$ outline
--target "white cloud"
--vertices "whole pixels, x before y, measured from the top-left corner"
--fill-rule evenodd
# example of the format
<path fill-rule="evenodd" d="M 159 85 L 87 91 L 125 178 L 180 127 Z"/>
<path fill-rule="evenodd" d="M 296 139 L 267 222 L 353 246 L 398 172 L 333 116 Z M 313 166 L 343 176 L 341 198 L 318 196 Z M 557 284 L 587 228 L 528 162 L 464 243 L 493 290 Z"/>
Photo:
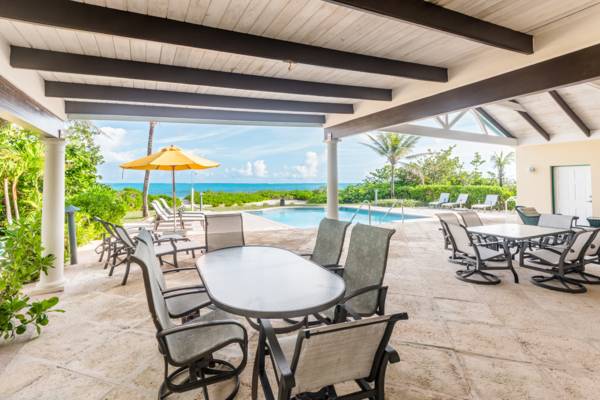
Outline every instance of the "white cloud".
<path fill-rule="evenodd" d="M 317 177 L 319 165 L 319 158 L 316 152 L 308 151 L 305 156 L 305 160 L 304 164 L 298 165 L 294 167 L 294 171 L 302 178 L 313 178 Z"/>
<path fill-rule="evenodd" d="M 127 134 L 126 130 L 122 128 L 104 127 L 101 130 L 103 134 L 95 137 L 95 142 L 101 149 L 102 154 L 104 157 L 106 163 L 120 163 L 133 160 L 139 155 L 134 150 L 124 151 L 120 151 L 124 146 L 124 140 Z"/>
<path fill-rule="evenodd" d="M 248 161 L 243 167 L 238 169 L 234 169 L 233 171 L 242 176 L 247 177 L 266 177 L 268 173 L 267 165 L 264 160 L 256 160 L 252 162 Z"/>

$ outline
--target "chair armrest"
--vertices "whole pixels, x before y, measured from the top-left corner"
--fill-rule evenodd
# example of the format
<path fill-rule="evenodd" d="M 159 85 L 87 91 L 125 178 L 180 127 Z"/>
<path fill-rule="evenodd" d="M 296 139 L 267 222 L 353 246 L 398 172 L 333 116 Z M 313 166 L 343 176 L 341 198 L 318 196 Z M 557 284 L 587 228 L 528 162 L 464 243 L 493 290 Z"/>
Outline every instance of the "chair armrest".
<path fill-rule="evenodd" d="M 344 297 L 344 298 L 341 302 L 341 303 L 345 303 L 349 300 L 360 295 L 367 293 L 371 291 L 379 290 L 383 287 L 382 286 L 377 284 L 378 285 L 373 285 L 365 287 L 358 289 L 355 291 Z"/>
<path fill-rule="evenodd" d="M 192 285 L 188 286 L 185 286 L 177 287 L 169 289 L 162 291 L 163 295 L 167 295 L 172 293 L 176 293 L 184 291 L 188 293 L 205 292 L 206 292 L 206 288 L 204 286 L 200 285 Z"/>
<path fill-rule="evenodd" d="M 267 343 L 268 341 L 272 361 L 276 366 L 281 376 L 280 381 L 282 381 L 287 389 L 292 389 L 295 385 L 294 374 L 292 373 L 290 365 L 284 354 L 278 341 L 274 329 L 269 320 L 261 320 L 260 321 Z"/>
<path fill-rule="evenodd" d="M 396 350 L 391 347 L 392 346 L 387 345 L 384 351 L 386 355 L 389 362 L 392 363 L 396 363 L 400 361 L 400 359 L 399 355 Z"/>
<path fill-rule="evenodd" d="M 215 320 L 213 321 L 205 321 L 193 322 L 187 323 L 163 330 L 157 333 L 157 338 L 163 338 L 167 336 L 185 331 L 207 327 L 213 326 L 226 325 L 236 325 L 243 330 L 245 339 L 247 340 L 247 332 L 243 325 L 236 321 L 230 320 Z"/>
<path fill-rule="evenodd" d="M 301 253 L 297 255 L 300 255 L 298 256 L 305 257 L 311 257 L 312 255 L 312 253 Z"/>

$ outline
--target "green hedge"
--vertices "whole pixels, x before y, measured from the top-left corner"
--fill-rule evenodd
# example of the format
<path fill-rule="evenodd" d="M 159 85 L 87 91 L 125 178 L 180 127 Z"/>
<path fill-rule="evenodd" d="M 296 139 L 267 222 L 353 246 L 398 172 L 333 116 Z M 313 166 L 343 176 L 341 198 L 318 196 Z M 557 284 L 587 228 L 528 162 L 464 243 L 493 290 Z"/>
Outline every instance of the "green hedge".
<path fill-rule="evenodd" d="M 273 199 L 283 198 L 309 201 L 314 195 L 315 191 L 303 190 L 282 191 L 264 190 L 250 193 L 242 192 L 224 192 L 208 191 L 203 193 L 203 204 L 215 207 L 222 206 L 244 205 L 242 204 L 261 202 Z M 196 192 L 194 195 L 194 204 L 200 204 L 200 193 Z M 190 200 L 189 194 L 186 199 Z"/>

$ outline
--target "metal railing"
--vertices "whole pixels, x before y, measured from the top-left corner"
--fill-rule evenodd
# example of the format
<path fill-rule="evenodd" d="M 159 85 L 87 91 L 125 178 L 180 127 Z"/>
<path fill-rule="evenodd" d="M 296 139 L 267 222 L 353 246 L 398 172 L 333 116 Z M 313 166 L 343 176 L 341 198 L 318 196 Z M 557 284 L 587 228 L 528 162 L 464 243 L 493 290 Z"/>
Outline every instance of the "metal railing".
<path fill-rule="evenodd" d="M 368 206 L 368 221 L 370 226 L 371 224 L 371 202 L 368 200 L 364 200 L 356 210 L 352 216 L 350 220 L 350 223 L 354 222 L 353 221 L 365 204 Z"/>
<path fill-rule="evenodd" d="M 401 216 L 401 222 L 404 223 L 405 218 L 404 209 L 404 205 L 402 199 L 396 199 L 384 214 L 380 217 L 379 221 L 380 223 L 384 222 L 383 220 L 387 217 L 396 206 L 399 202 L 400 204 L 402 218 Z"/>

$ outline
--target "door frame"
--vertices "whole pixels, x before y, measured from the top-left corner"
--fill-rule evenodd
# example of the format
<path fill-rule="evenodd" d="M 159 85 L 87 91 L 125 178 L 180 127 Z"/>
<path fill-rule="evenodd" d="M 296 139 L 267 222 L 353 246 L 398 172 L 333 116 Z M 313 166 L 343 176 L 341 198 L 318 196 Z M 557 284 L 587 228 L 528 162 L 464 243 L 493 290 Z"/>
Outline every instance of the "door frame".
<path fill-rule="evenodd" d="M 566 167 L 590 167 L 591 170 L 591 164 L 568 164 L 566 165 L 558 165 L 552 166 L 550 167 L 551 171 L 550 175 L 551 179 L 551 191 L 552 209 L 552 213 L 555 214 L 556 212 L 556 208 L 555 203 L 556 205 L 555 192 L 555 183 L 554 172 L 555 168 Z"/>

